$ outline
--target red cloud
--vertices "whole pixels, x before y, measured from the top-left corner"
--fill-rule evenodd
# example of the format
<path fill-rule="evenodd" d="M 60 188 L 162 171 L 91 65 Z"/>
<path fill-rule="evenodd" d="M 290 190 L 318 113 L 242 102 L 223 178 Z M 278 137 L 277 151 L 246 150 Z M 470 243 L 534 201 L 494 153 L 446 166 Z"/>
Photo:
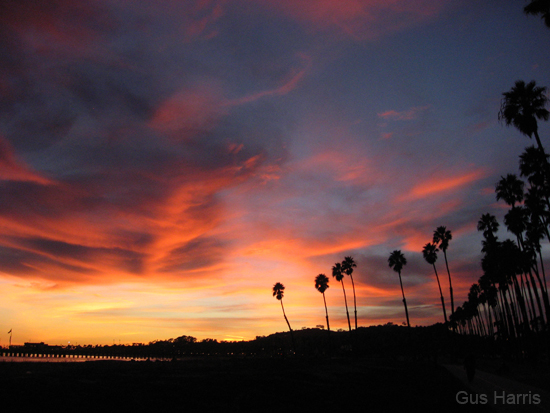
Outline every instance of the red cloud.
<path fill-rule="evenodd" d="M 101 32 L 113 26 L 114 20 L 96 4 L 89 2 L 76 2 L 68 0 L 53 0 L 45 2 L 40 2 L 28 0 L 8 0 L 3 2 L 0 14 L 0 23 L 7 26 L 20 35 L 40 52 L 45 48 L 49 49 L 56 45 L 61 45 L 68 48 L 73 52 L 78 52 L 84 47 L 88 46 L 102 37 Z"/>
<path fill-rule="evenodd" d="M 22 163 L 16 160 L 13 150 L 8 141 L 0 137 L 0 179 L 4 180 L 33 182 L 41 184 L 49 184 L 52 182 L 36 173 Z"/>

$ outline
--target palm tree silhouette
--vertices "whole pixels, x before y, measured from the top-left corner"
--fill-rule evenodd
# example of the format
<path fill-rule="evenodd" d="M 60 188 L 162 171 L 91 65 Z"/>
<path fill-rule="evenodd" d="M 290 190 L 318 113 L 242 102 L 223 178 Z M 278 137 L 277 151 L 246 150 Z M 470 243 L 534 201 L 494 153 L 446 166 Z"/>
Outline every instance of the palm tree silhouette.
<path fill-rule="evenodd" d="M 332 271 L 332 275 L 339 283 L 340 281 L 342 285 L 345 302 L 346 311 L 348 323 L 349 330 L 351 333 L 351 325 L 350 321 L 346 295 L 345 290 L 344 283 L 343 278 L 344 280 L 344 274 L 341 263 L 337 263 L 333 266 Z"/>
<path fill-rule="evenodd" d="M 357 314 L 356 299 L 356 295 L 354 286 L 354 282 L 352 274 L 353 272 L 353 268 L 356 268 L 357 266 L 354 260 L 351 256 L 346 256 L 344 260 L 341 265 L 342 266 L 342 270 L 346 275 L 350 276 L 352 282 L 352 286 L 354 298 L 354 303 L 355 325 L 355 329 L 357 329 Z"/>
<path fill-rule="evenodd" d="M 272 292 L 273 290 L 273 296 L 277 298 L 281 303 L 281 305 L 284 317 L 290 331 L 293 344 L 293 348 L 296 349 L 294 340 L 293 331 L 291 327 L 285 312 L 282 299 L 283 299 L 284 295 L 285 286 L 281 283 L 277 282 L 273 287 Z"/>
<path fill-rule="evenodd" d="M 484 249 L 488 246 L 486 245 L 496 242 L 497 238 L 495 234 L 498 230 L 499 226 L 498 222 L 496 219 L 496 217 L 488 213 L 482 215 L 477 225 L 477 230 L 482 232 L 483 235 L 486 240 L 484 247 Z"/>
<path fill-rule="evenodd" d="M 538 126 L 537 119 L 547 121 L 550 115 L 549 111 L 545 107 L 549 101 L 546 95 L 546 87 L 537 87 L 535 81 L 532 81 L 527 84 L 522 80 L 518 80 L 509 92 L 504 92 L 500 110 L 498 116 L 499 120 L 504 121 L 507 126 L 512 125 L 517 128 L 520 132 L 526 135 L 530 138 L 534 135 L 540 152 L 544 154 L 544 150 L 538 134 Z"/>
<path fill-rule="evenodd" d="M 501 199 L 505 201 L 509 205 L 513 208 L 517 202 L 521 202 L 524 197 L 524 182 L 517 178 L 516 174 L 507 174 L 507 177 L 502 177 L 496 185 L 495 191 L 497 201 Z"/>
<path fill-rule="evenodd" d="M 446 325 L 448 323 L 444 301 L 444 299 L 438 275 L 436 268 L 435 263 L 437 259 L 437 252 L 439 251 L 436 245 L 432 243 L 427 243 L 423 248 L 423 257 L 428 263 L 433 265 L 434 270 L 440 293 L 441 302 L 443 310 L 444 318 Z"/>
<path fill-rule="evenodd" d="M 434 232 L 433 237 L 433 242 L 443 252 L 447 271 L 449 280 L 450 295 L 451 301 L 451 315 L 454 311 L 454 303 L 452 283 L 448 263 L 446 252 L 449 242 L 452 238 L 451 230 L 447 230 L 445 226 L 438 226 Z"/>
<path fill-rule="evenodd" d="M 328 282 L 329 284 L 329 280 L 328 277 L 324 274 L 319 274 L 315 279 L 315 287 L 321 294 L 322 292 L 325 308 L 326 313 L 327 329 L 330 331 L 329 319 L 327 306 L 324 292 L 329 288 Z"/>
<path fill-rule="evenodd" d="M 550 28 L 550 0 L 532 0 L 528 5 L 524 7 L 524 14 L 538 15 L 540 14 L 546 26 Z"/>
<path fill-rule="evenodd" d="M 394 271 L 398 272 L 402 293 L 404 306 L 405 308 L 407 322 L 408 328 L 410 325 L 408 311 L 404 291 L 401 276 L 401 271 L 403 267 L 407 262 L 404 256 L 400 250 L 394 250 L 390 255 L 388 259 L 388 264 Z"/>

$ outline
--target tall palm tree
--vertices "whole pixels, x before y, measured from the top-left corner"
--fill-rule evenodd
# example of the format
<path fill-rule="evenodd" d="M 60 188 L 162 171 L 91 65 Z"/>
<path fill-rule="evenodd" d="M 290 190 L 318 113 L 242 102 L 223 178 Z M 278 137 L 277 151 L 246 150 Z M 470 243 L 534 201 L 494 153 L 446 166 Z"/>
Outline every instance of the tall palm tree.
<path fill-rule="evenodd" d="M 509 205 L 513 208 L 517 202 L 521 202 L 524 197 L 524 193 L 523 189 L 524 185 L 524 182 L 517 178 L 516 174 L 507 174 L 507 177 L 502 177 L 496 185 L 495 191 L 497 201 L 502 199 Z"/>
<path fill-rule="evenodd" d="M 477 225 L 477 230 L 482 232 L 485 239 L 484 247 L 482 250 L 483 253 L 486 247 L 496 242 L 497 238 L 495 234 L 498 230 L 499 225 L 496 217 L 488 213 L 482 215 Z"/>
<path fill-rule="evenodd" d="M 277 298 L 276 299 L 280 301 L 284 317 L 290 331 L 291 335 L 291 337 L 294 349 L 296 349 L 295 344 L 293 333 L 293 331 L 291 327 L 285 312 L 282 299 L 283 299 L 284 295 L 285 286 L 281 283 L 277 282 L 273 287 L 272 292 L 273 290 L 273 296 Z"/>
<path fill-rule="evenodd" d="M 352 286 L 354 299 L 354 304 L 355 324 L 355 328 L 357 331 L 357 316 L 356 295 L 354 286 L 354 282 L 352 274 L 353 273 L 353 269 L 357 267 L 357 266 L 354 260 L 351 256 L 346 256 L 344 260 L 341 264 L 342 270 L 346 275 L 350 276 L 352 282 Z"/>
<path fill-rule="evenodd" d="M 398 273 L 401 287 L 406 316 L 408 328 L 410 324 L 407 305 L 402 282 L 401 275 L 401 271 L 403 267 L 407 262 L 404 256 L 400 250 L 394 250 L 390 255 L 388 259 L 388 263 L 391 268 Z"/>
<path fill-rule="evenodd" d="M 452 234 L 450 230 L 447 230 L 445 226 L 440 226 L 436 228 L 433 234 L 433 242 L 443 252 L 447 271 L 449 280 L 450 295 L 451 303 L 451 315 L 454 311 L 454 303 L 452 283 L 448 263 L 446 252 L 449 245 L 449 243 L 452 238 Z"/>
<path fill-rule="evenodd" d="M 348 308 L 346 295 L 344 285 L 344 274 L 341 263 L 337 263 L 333 266 L 332 271 L 332 275 L 339 283 L 340 281 L 342 285 L 345 302 L 346 311 L 348 323 L 349 330 L 351 333 L 351 326 Z"/>
<path fill-rule="evenodd" d="M 500 110 L 498 116 L 499 120 L 504 121 L 506 126 L 513 125 L 522 133 L 530 138 L 534 135 L 540 152 L 545 153 L 538 134 L 538 126 L 537 119 L 547 121 L 550 115 L 549 111 L 545 107 L 549 101 L 546 95 L 546 87 L 538 87 L 534 80 L 526 84 L 523 80 L 518 80 L 509 92 L 504 92 Z"/>
<path fill-rule="evenodd" d="M 526 288 L 530 303 L 532 308 L 526 307 L 534 314 L 535 312 L 532 288 L 527 277 L 529 272 L 531 272 L 531 264 L 530 260 L 531 254 L 525 247 L 524 234 L 530 227 L 530 221 L 529 210 L 524 206 L 513 206 L 504 217 L 504 221 L 508 231 L 517 236 L 516 237 L 518 246 L 523 255 L 522 260 L 523 262 L 522 273 L 520 274 L 521 288 L 524 292 Z M 514 285 L 515 289 L 517 286 L 515 283 Z"/>
<path fill-rule="evenodd" d="M 527 177 L 530 186 L 524 196 L 525 201 L 525 205 L 533 215 L 537 215 L 538 219 L 543 220 L 546 230 L 548 226 L 548 212 L 550 209 L 550 168 L 548 174 L 545 168 L 548 164 L 548 155 L 542 153 L 533 146 L 526 148 L 524 152 L 520 155 L 520 172 L 521 176 Z M 550 232 L 546 234 L 550 239 Z"/>
<path fill-rule="evenodd" d="M 315 287 L 321 294 L 322 292 L 325 308 L 326 314 L 327 328 L 330 333 L 330 329 L 328 311 L 325 296 L 325 292 L 329 287 L 328 282 L 329 284 L 329 280 L 328 277 L 324 274 L 319 274 L 315 279 Z"/>
<path fill-rule="evenodd" d="M 520 176 L 525 177 L 531 185 L 542 188 L 548 185 L 546 177 L 544 173 L 544 165 L 547 164 L 549 155 L 545 153 L 543 155 L 539 149 L 532 145 L 525 148 L 524 152 L 520 156 L 519 166 L 520 172 Z"/>
<path fill-rule="evenodd" d="M 427 243 L 423 248 L 423 257 L 428 263 L 433 265 L 434 270 L 440 293 L 441 302 L 444 316 L 445 324 L 449 323 L 448 322 L 447 318 L 445 305 L 441 287 L 438 275 L 436 268 L 435 263 L 437 259 L 437 252 L 439 251 L 436 245 L 432 243 Z"/>
<path fill-rule="evenodd" d="M 529 211 L 526 207 L 522 206 L 514 206 L 505 214 L 504 218 L 504 222 L 509 232 L 515 235 L 518 241 L 518 245 L 523 249 L 523 234 L 526 230 L 529 224 Z"/>
<path fill-rule="evenodd" d="M 540 14 L 546 26 L 550 28 L 550 0 L 532 0 L 528 5 L 524 7 L 524 14 L 538 15 Z"/>

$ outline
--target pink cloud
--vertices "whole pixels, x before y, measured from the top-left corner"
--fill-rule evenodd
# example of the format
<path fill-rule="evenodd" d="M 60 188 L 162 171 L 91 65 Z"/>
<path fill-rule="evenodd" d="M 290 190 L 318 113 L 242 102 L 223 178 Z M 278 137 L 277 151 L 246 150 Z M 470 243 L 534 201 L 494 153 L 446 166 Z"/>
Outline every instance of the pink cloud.
<path fill-rule="evenodd" d="M 295 89 L 306 74 L 311 65 L 311 61 L 310 57 L 304 54 L 300 54 L 299 57 L 301 58 L 303 67 L 291 70 L 287 78 L 281 81 L 282 85 L 276 88 L 252 93 L 243 97 L 227 101 L 224 105 L 231 106 L 236 106 L 252 102 L 265 97 L 286 95 Z"/>
<path fill-rule="evenodd" d="M 421 107 L 414 107 L 408 110 L 404 111 L 400 111 L 390 110 L 382 113 L 378 113 L 378 116 L 386 120 L 402 121 L 409 120 L 413 120 L 426 111 L 431 106 L 423 106 Z"/>
<path fill-rule="evenodd" d="M 227 112 L 223 110 L 224 100 L 222 91 L 220 87 L 211 83 L 202 83 L 189 88 L 185 88 L 180 90 L 166 100 L 158 107 L 149 123 L 151 127 L 177 140 L 190 138 L 197 134 L 210 129 L 214 127 L 222 116 Z"/>
<path fill-rule="evenodd" d="M 429 19 L 441 12 L 449 2 L 448 0 L 424 0 L 412 2 L 405 0 L 306 0 L 298 2 L 290 0 L 261 0 L 264 4 L 297 20 L 305 23 L 315 30 L 327 30 L 336 31 L 358 40 L 371 40 L 387 33 L 391 33 L 412 26 Z"/>

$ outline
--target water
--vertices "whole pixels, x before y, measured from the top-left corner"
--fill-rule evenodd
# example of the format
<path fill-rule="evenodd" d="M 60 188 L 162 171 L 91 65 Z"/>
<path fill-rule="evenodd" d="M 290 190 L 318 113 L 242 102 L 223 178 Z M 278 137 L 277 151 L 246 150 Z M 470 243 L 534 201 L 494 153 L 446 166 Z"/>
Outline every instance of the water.
<path fill-rule="evenodd" d="M 4 353 L 0 353 L 0 362 L 77 362 L 105 360 L 128 361 L 132 360 L 139 361 L 144 361 L 148 358 L 122 357 L 107 356 L 75 355 L 60 356 L 41 354 L 11 353 L 2 352 Z M 162 359 L 150 359 L 153 361 Z"/>

